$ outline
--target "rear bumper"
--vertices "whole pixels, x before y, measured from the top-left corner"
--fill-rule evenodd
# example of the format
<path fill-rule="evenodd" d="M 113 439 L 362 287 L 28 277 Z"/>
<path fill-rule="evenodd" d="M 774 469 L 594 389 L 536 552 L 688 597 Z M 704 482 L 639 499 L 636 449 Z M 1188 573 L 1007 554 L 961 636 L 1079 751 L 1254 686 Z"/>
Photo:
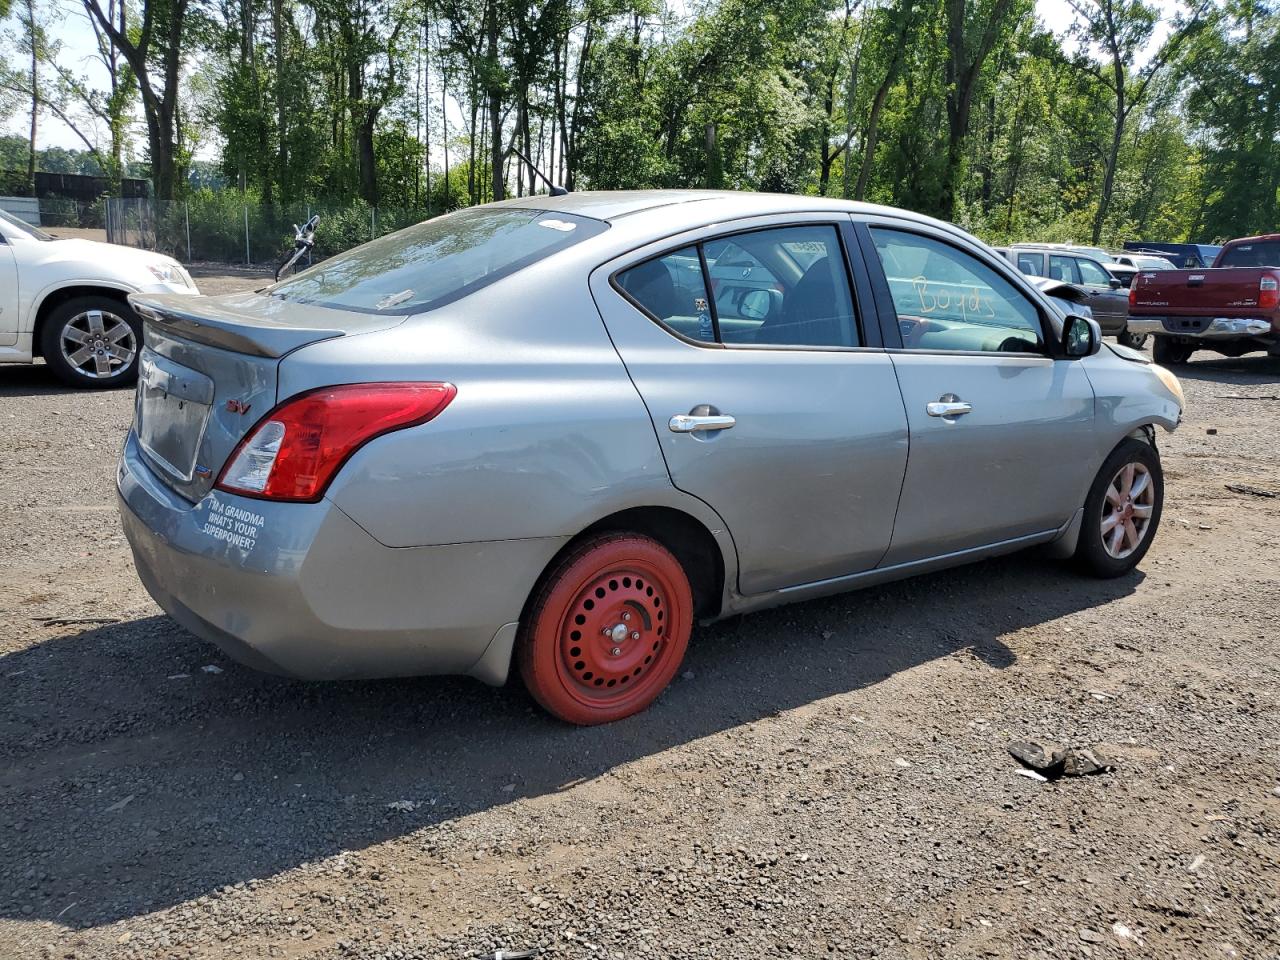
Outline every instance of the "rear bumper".
<path fill-rule="evenodd" d="M 1127 322 L 1127 328 L 1130 333 L 1137 336 L 1150 335 L 1164 332 L 1163 321 L 1159 318 L 1135 316 L 1130 315 Z"/>
<path fill-rule="evenodd" d="M 1158 317 L 1143 317 L 1129 316 L 1129 330 L 1135 333 L 1165 335 L 1207 340 L 1253 338 L 1265 340 L 1280 339 L 1280 332 L 1275 331 L 1270 320 L 1263 318 Z"/>
<path fill-rule="evenodd" d="M 250 667 L 305 679 L 368 678 L 466 672 L 496 684 L 504 681 L 515 622 L 541 571 L 564 542 L 560 537 L 399 548 L 382 546 L 332 503 L 284 504 L 242 498 L 215 491 L 194 505 L 168 490 L 144 462 L 131 431 L 117 476 L 122 522 L 144 587 L 163 609 L 186 628 Z"/>

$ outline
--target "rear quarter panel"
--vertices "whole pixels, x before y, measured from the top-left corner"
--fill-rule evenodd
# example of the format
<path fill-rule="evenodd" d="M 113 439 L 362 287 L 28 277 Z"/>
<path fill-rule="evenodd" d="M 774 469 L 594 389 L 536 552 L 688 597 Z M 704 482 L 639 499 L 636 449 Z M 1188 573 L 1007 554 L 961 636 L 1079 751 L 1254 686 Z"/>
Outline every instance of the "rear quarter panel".
<path fill-rule="evenodd" d="M 695 515 L 719 537 L 728 536 L 710 508 L 673 488 L 648 415 L 608 336 L 586 286 L 590 260 L 561 256 L 512 276 L 443 309 L 416 317 L 394 330 L 319 343 L 299 351 L 281 364 L 280 397 L 329 383 L 435 379 L 454 383 L 458 394 L 448 408 L 428 424 L 382 436 L 359 450 L 339 473 L 326 496 L 384 545 L 399 547 L 575 535 L 600 518 L 634 506 L 673 506 Z"/>

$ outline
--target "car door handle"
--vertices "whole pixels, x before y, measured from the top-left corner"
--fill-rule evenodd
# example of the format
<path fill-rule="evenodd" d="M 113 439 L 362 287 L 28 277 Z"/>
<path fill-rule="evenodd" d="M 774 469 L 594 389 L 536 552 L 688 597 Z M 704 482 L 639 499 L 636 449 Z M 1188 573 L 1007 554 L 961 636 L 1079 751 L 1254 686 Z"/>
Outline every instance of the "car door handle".
<path fill-rule="evenodd" d="M 973 409 L 971 404 L 960 400 L 955 394 L 945 394 L 937 401 L 927 403 L 926 408 L 927 414 L 932 417 L 950 418 L 970 413 Z"/>
<path fill-rule="evenodd" d="M 695 415 L 687 414 L 672 416 L 669 421 L 669 428 L 672 432 L 681 433 L 688 433 L 723 430 L 731 428 L 736 424 L 736 420 L 733 416 L 725 415 Z"/>

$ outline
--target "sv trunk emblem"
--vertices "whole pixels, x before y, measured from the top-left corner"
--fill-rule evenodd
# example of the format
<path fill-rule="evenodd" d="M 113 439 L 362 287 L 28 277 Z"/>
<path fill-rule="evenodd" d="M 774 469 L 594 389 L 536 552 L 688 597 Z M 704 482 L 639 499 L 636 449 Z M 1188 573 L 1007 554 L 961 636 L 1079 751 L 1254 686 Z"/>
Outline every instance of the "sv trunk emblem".
<path fill-rule="evenodd" d="M 245 415 L 249 412 L 251 405 L 241 400 L 235 399 L 230 399 L 226 401 L 225 407 L 227 411 L 241 415 Z"/>

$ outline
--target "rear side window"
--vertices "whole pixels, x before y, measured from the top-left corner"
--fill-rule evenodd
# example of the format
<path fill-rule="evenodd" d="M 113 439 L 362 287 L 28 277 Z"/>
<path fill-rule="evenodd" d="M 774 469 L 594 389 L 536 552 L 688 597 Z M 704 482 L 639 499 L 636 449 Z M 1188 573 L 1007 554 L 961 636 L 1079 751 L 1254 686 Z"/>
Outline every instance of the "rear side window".
<path fill-rule="evenodd" d="M 1222 267 L 1280 267 L 1280 240 L 1275 241 L 1260 241 L 1237 245 L 1227 249 L 1218 265 Z"/>
<path fill-rule="evenodd" d="M 412 314 L 442 306 L 607 229 L 605 222 L 563 213 L 518 208 L 496 209 L 472 208 L 436 218 L 374 240 L 333 257 L 292 278 L 267 288 L 267 294 L 294 301 L 371 313 Z"/>
<path fill-rule="evenodd" d="M 691 340 L 735 346 L 855 347 L 860 343 L 848 273 L 836 228 L 830 225 L 801 225 L 752 231 L 711 240 L 645 262 L 620 273 L 616 283 L 630 299 L 670 329 Z"/>
<path fill-rule="evenodd" d="M 618 284 L 629 297 L 651 315 L 686 338 L 709 343 L 717 342 L 697 246 L 690 246 L 642 263 L 618 275 Z"/>
<path fill-rule="evenodd" d="M 1042 255 L 1038 254 L 1020 253 L 1017 258 L 1017 265 L 1020 271 L 1024 274 L 1034 276 L 1038 276 L 1042 268 Z"/>

